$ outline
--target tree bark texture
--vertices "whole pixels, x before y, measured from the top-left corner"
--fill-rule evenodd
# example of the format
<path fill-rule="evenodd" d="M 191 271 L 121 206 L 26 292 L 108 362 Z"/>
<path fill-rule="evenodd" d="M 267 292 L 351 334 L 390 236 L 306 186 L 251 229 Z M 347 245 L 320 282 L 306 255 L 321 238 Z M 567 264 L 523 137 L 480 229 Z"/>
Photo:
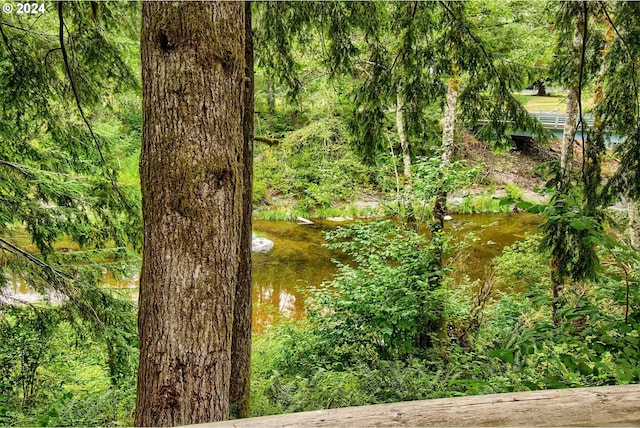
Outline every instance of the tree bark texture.
<path fill-rule="evenodd" d="M 244 118 L 243 179 L 243 227 L 235 305 L 232 350 L 232 366 L 230 392 L 230 418 L 245 418 L 250 416 L 250 373 L 252 308 L 251 289 L 252 278 L 251 273 L 252 210 L 253 135 L 254 131 L 254 76 L 253 45 L 251 21 L 251 3 L 247 1 L 245 5 L 245 77 Z"/>
<path fill-rule="evenodd" d="M 443 132 L 442 155 L 443 166 L 448 166 L 451 162 L 454 151 L 454 143 L 456 120 L 456 108 L 458 95 L 460 87 L 459 79 L 457 77 L 453 77 L 448 81 L 447 102 L 445 112 Z"/>
<path fill-rule="evenodd" d="M 141 44 L 143 92 L 143 133 L 140 166 L 144 227 L 144 243 L 139 302 L 140 359 L 135 424 L 139 426 L 171 426 L 227 419 L 230 408 L 229 400 L 234 351 L 245 347 L 246 335 L 234 342 L 234 327 L 245 328 L 246 320 L 235 322 L 234 312 L 247 313 L 247 303 L 243 302 L 249 277 L 250 263 L 245 248 L 250 227 L 247 210 L 251 176 L 249 158 L 251 103 L 246 97 L 252 83 L 247 84 L 245 3 L 217 2 L 143 2 Z"/>

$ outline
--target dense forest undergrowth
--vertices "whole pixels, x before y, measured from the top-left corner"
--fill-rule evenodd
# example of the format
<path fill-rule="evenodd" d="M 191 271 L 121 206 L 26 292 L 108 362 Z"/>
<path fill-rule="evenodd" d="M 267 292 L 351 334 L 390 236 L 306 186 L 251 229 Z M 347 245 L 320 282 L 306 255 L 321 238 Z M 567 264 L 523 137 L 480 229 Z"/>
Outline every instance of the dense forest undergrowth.
<path fill-rule="evenodd" d="M 256 40 L 253 203 L 253 218 L 288 221 L 303 217 L 340 217 L 350 222 L 326 234 L 326 246 L 345 254 L 345 261 L 323 286 L 307 291 L 305 320 L 281 321 L 253 338 L 251 388 L 252 416 L 335 407 L 500 392 L 640 382 L 640 304 L 637 208 L 639 143 L 637 79 L 639 6 L 632 2 L 510 3 L 506 10 L 501 2 L 369 3 L 304 3 L 304 7 L 278 2 L 255 4 L 254 29 Z M 133 425 L 138 354 L 135 294 L 107 286 L 109 278 L 137 276 L 140 264 L 141 237 L 139 164 L 142 121 L 137 27 L 140 12 L 135 4 L 104 4 L 98 8 L 79 2 L 26 27 L 28 17 L 2 15 L 0 23 L 5 48 L 0 53 L 3 107 L 7 120 L 0 127 L 0 273 L 8 285 L 0 295 L 0 426 Z M 527 210 L 540 215 L 541 228 L 507 248 L 487 266 L 485 278 L 473 281 L 455 273 L 450 255 L 465 253 L 465 239 L 455 244 L 443 223 L 449 214 Z M 550 138 L 526 111 L 570 112 L 576 87 L 581 95 L 569 141 Z M 71 61 L 63 56 L 58 31 L 63 15 L 75 49 Z M 605 127 L 627 138 L 615 151 L 605 150 L 602 137 Z M 24 301 L 11 289 L 25 285 L 47 297 L 40 301 Z M 595 119 L 584 142 L 573 139 L 584 114 Z M 540 132 L 540 139 L 509 136 L 514 127 Z M 525 87 L 547 92 L 552 85 L 557 88 L 543 96 L 522 94 Z M 590 39 L 579 36 L 587 14 Z M 628 201 L 629 211 L 606 209 Z M 615 10 L 616 31 L 606 9 Z M 311 21 L 315 13 L 327 20 Z"/>

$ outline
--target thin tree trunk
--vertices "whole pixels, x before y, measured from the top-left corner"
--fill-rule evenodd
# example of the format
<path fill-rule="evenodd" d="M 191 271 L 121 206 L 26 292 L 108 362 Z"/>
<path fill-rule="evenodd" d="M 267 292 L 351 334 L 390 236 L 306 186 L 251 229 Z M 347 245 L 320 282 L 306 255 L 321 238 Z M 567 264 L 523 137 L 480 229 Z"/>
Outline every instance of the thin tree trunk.
<path fill-rule="evenodd" d="M 579 104 L 580 82 L 576 80 L 567 91 L 567 101 L 561 149 L 560 164 L 561 171 L 557 186 L 559 193 L 564 194 L 568 192 L 571 167 L 573 156 L 573 145 L 575 137 L 577 118 L 579 111 Z M 565 278 L 562 274 L 562 250 L 564 243 L 554 242 L 551 252 L 551 281 L 553 301 L 552 306 L 552 317 L 554 325 L 558 326 L 560 323 L 559 315 L 560 301 L 563 297 L 564 282 Z M 585 41 L 583 35 L 583 27 L 585 24 L 580 13 L 576 19 L 576 26 L 573 41 L 573 47 L 576 52 L 580 52 Z M 580 65 L 579 56 L 574 63 L 575 70 L 573 71 L 577 76 Z"/>
<path fill-rule="evenodd" d="M 398 135 L 402 151 L 403 167 L 403 173 L 409 186 L 411 185 L 411 162 L 409 144 L 404 129 L 403 109 L 404 105 L 404 100 L 401 91 L 401 86 L 399 86 L 397 92 L 396 122 Z"/>
<path fill-rule="evenodd" d="M 561 165 L 562 175 L 560 183 L 560 189 L 563 190 L 567 186 L 568 172 L 571 168 L 571 164 L 573 156 L 573 145 L 575 137 L 577 118 L 579 110 L 578 102 L 579 101 L 580 83 L 577 78 L 567 91 L 567 103 L 565 113 L 565 120 L 561 150 L 560 167 Z M 585 41 L 584 39 L 583 26 L 587 24 L 584 22 L 581 13 L 576 18 L 576 26 L 573 39 L 573 46 L 577 56 L 572 63 L 575 68 L 573 71 L 577 77 L 580 64 L 580 60 L 579 53 Z"/>
<path fill-rule="evenodd" d="M 404 129 L 403 109 L 404 105 L 404 100 L 402 96 L 402 88 L 400 84 L 397 89 L 396 122 L 397 129 L 399 140 L 401 145 L 403 165 L 404 185 L 403 199 L 404 203 L 406 227 L 411 228 L 415 226 L 415 215 L 413 210 L 411 192 L 412 187 L 411 164 L 409 145 Z"/>
<path fill-rule="evenodd" d="M 455 147 L 454 143 L 456 120 L 456 107 L 460 84 L 458 77 L 450 78 L 448 85 L 447 102 L 445 112 L 443 133 L 442 152 L 442 162 L 444 167 L 448 167 L 453 157 Z"/>
<path fill-rule="evenodd" d="M 246 245 L 246 200 L 248 174 L 245 169 L 247 139 L 245 135 L 248 103 L 246 99 L 245 5 L 240 2 L 144 2 L 142 10 L 141 52 L 143 89 L 143 133 L 140 166 L 144 227 L 144 243 L 139 302 L 140 359 L 135 424 L 139 426 L 174 426 L 226 419 L 229 414 L 229 396 L 232 367 L 232 338 L 241 336 L 234 333 L 234 314 L 239 280 L 246 280 L 239 271 L 247 268 L 242 245 Z"/>
<path fill-rule="evenodd" d="M 454 144 L 455 130 L 456 108 L 457 100 L 459 89 L 459 79 L 456 77 L 451 77 L 448 82 L 447 101 L 445 108 L 441 160 L 442 158 L 441 169 L 446 170 L 449 166 L 453 157 L 455 148 Z M 433 215 L 434 221 L 433 232 L 441 232 L 444 228 L 444 217 L 447 213 L 447 208 L 446 204 L 447 194 L 446 190 L 440 190 L 436 196 Z"/>
<path fill-rule="evenodd" d="M 565 113 L 565 122 L 563 130 L 563 139 L 561 145 L 561 150 L 560 165 L 562 173 L 561 188 L 565 187 L 568 174 L 571 168 L 571 164 L 573 157 L 573 143 L 575 138 L 577 118 L 579 110 L 578 105 L 578 87 L 572 87 L 567 92 L 567 103 Z"/>
<path fill-rule="evenodd" d="M 268 83 L 267 101 L 268 109 L 268 113 L 271 115 L 275 114 L 275 99 L 273 85 L 273 81 L 269 78 Z"/>
<path fill-rule="evenodd" d="M 628 205 L 629 227 L 628 226 L 630 241 L 631 245 L 637 249 L 640 248 L 640 218 L 638 214 L 639 209 L 638 204 L 639 206 L 638 200 L 631 198 L 628 201 Z"/>
<path fill-rule="evenodd" d="M 566 118 L 563 133 L 563 137 L 561 149 L 560 168 L 561 166 L 560 178 L 557 185 L 559 193 L 566 193 L 568 189 L 569 176 L 573 155 L 573 143 L 576 130 L 576 120 L 578 112 L 577 89 L 573 88 L 568 91 L 567 97 Z M 564 280 L 560 266 L 562 257 L 559 243 L 554 243 L 551 253 L 551 281 L 553 301 L 552 306 L 552 318 L 555 326 L 558 326 L 560 322 L 558 313 L 560 306 L 560 300 L 563 296 Z"/>
<path fill-rule="evenodd" d="M 242 241 L 240 251 L 240 261 L 234 311 L 233 337 L 231 359 L 232 364 L 230 394 L 230 418 L 245 418 L 250 417 L 250 376 L 251 354 L 252 293 L 251 258 L 252 224 L 252 179 L 253 157 L 254 109 L 254 76 L 253 45 L 251 21 L 251 3 L 247 1 L 245 5 L 245 56 L 246 62 L 245 77 L 245 101 L 243 121 L 244 133 L 243 207 L 243 224 Z"/>

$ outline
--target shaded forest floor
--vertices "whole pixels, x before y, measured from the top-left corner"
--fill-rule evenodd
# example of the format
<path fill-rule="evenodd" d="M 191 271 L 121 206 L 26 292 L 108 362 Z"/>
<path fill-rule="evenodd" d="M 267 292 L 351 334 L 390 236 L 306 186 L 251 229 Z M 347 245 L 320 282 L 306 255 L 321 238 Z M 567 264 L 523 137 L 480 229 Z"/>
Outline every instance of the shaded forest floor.
<path fill-rule="evenodd" d="M 477 139 L 471 134 L 467 132 L 463 135 L 461 147 L 458 147 L 458 158 L 465 159 L 470 167 L 480 166 L 482 170 L 482 178 L 471 187 L 463 189 L 451 196 L 455 205 L 455 198 L 474 195 L 489 191 L 496 197 L 507 197 L 506 186 L 516 186 L 522 191 L 524 199 L 537 202 L 541 202 L 544 198 L 534 189 L 543 188 L 545 181 L 544 177 L 536 169 L 540 164 L 557 159 L 559 151 L 559 143 L 555 143 L 550 146 L 541 145 L 534 139 L 523 137 L 516 137 L 514 149 L 502 150 L 498 152 L 493 150 L 485 143 Z"/>
<path fill-rule="evenodd" d="M 450 200 L 454 205 L 463 197 L 476 195 L 488 192 L 498 198 L 509 196 L 509 187 L 522 190 L 522 199 L 534 202 L 543 202 L 546 198 L 536 190 L 543 188 L 547 180 L 544 175 L 543 164 L 559 159 L 561 148 L 561 141 L 557 139 L 552 140 L 547 144 L 543 144 L 532 138 L 514 136 L 514 148 L 497 151 L 492 149 L 485 143 L 477 139 L 470 132 L 465 132 L 458 148 L 458 157 L 465 160 L 470 167 L 480 166 L 482 170 L 482 178 L 472 186 L 461 190 L 451 195 Z M 602 172 L 605 179 L 611 178 L 617 168 L 618 163 L 611 152 L 607 152 L 602 167 Z M 579 140 L 574 145 L 573 169 L 577 170 L 581 168 L 582 162 L 582 144 Z"/>

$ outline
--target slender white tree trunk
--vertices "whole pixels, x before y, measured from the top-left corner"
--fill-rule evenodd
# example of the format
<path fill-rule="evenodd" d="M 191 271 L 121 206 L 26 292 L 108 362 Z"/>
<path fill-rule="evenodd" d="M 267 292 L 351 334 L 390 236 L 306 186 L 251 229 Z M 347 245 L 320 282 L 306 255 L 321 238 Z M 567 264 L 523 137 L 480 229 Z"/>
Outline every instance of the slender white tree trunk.
<path fill-rule="evenodd" d="M 560 160 L 561 174 L 557 187 L 560 193 L 566 192 L 568 188 L 569 174 L 573 156 L 573 146 L 576 130 L 577 118 L 579 110 L 579 105 L 578 101 L 580 89 L 580 83 L 576 79 L 568 90 L 567 95 L 566 117 L 564 126 Z M 564 290 L 564 277 L 561 273 L 561 255 L 557 244 L 552 248 L 551 269 L 551 274 L 552 296 L 554 300 L 552 308 L 552 316 L 554 325 L 558 326 L 560 322 L 558 313 Z M 573 46 L 576 52 L 580 52 L 584 43 L 584 27 L 586 24 L 583 19 L 581 14 L 576 17 L 576 25 L 573 40 Z M 577 55 L 572 64 L 575 69 L 573 71 L 577 75 L 580 64 L 580 57 Z"/>
<path fill-rule="evenodd" d="M 564 181 L 571 164 L 573 157 L 573 143 L 575 136 L 578 111 L 578 92 L 577 88 L 572 88 L 567 91 L 567 103 L 565 113 L 566 117 L 563 132 L 563 138 L 561 148 L 560 166 L 561 166 Z"/>
<path fill-rule="evenodd" d="M 442 148 L 442 154 L 443 168 L 447 166 L 450 163 L 453 156 L 455 131 L 456 107 L 459 89 L 459 79 L 456 77 L 450 79 L 448 84 L 447 101 L 445 109 Z"/>
<path fill-rule="evenodd" d="M 403 117 L 404 100 L 401 91 L 402 89 L 400 85 L 398 86 L 397 95 L 396 122 L 398 135 L 401 144 L 403 164 L 403 173 L 407 180 L 407 183 L 410 187 L 411 181 L 411 162 L 409 144 L 404 130 Z"/>
<path fill-rule="evenodd" d="M 448 82 L 447 101 L 445 108 L 441 160 L 442 158 L 441 168 L 443 171 L 449 168 L 455 149 L 454 143 L 457 99 L 459 90 L 459 79 L 456 77 L 451 77 Z M 444 228 L 444 217 L 447 212 L 446 200 L 447 198 L 447 192 L 441 189 L 436 195 L 433 213 L 434 224 L 433 228 L 433 232 L 441 232 Z"/>
<path fill-rule="evenodd" d="M 566 182 L 567 172 L 570 170 L 573 157 L 573 146 L 576 130 L 577 118 L 579 110 L 578 100 L 580 88 L 579 86 L 580 82 L 575 81 L 567 91 L 567 103 L 565 113 L 566 117 L 563 132 L 563 138 L 562 142 L 560 164 L 562 171 L 562 175 L 561 186 L 565 186 Z M 573 40 L 573 45 L 576 50 L 581 49 L 584 42 L 583 38 L 583 26 L 587 24 L 582 22 L 582 18 L 578 16 Z M 580 66 L 579 61 L 575 67 Z"/>

